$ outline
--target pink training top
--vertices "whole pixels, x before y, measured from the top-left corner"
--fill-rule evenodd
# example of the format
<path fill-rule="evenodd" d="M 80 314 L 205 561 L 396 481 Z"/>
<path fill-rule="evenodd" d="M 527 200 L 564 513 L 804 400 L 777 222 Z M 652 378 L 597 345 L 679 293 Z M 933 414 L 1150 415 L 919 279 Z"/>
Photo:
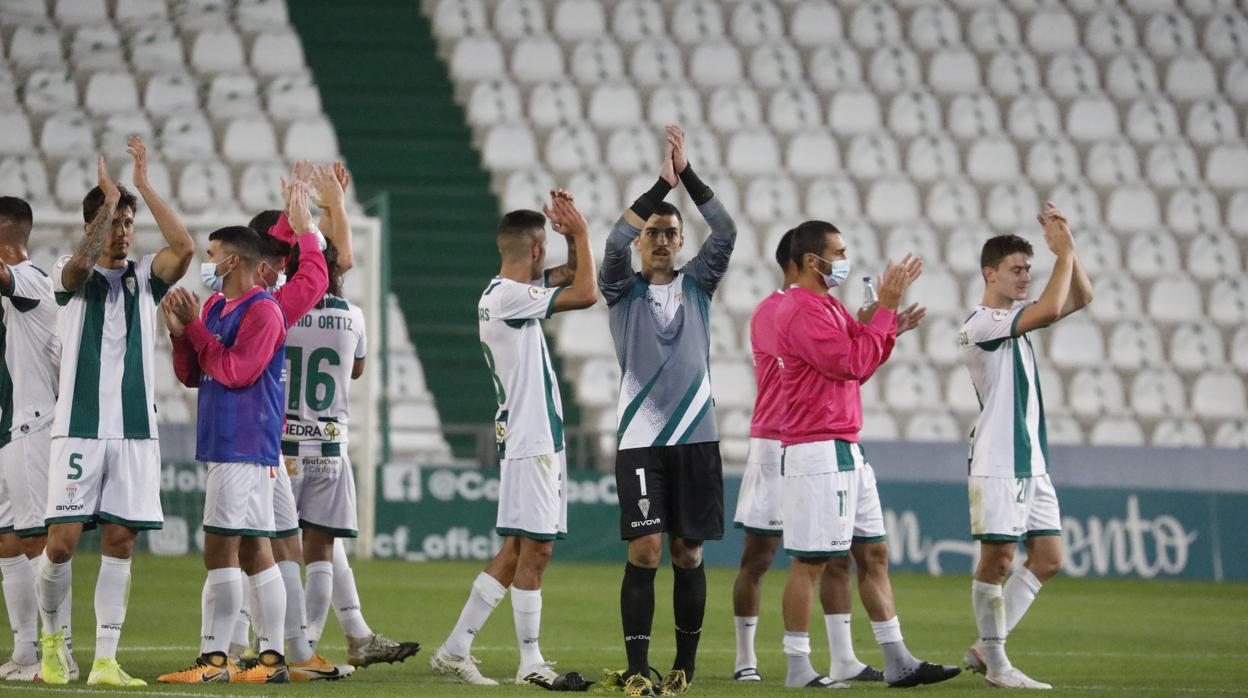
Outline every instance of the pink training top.
<path fill-rule="evenodd" d="M 286 318 L 287 328 L 292 327 L 322 299 L 328 288 L 328 278 L 327 265 L 315 234 L 305 233 L 296 239 L 284 213 L 268 233 L 274 238 L 294 244 L 298 251 L 299 266 L 295 275 L 273 293 Z"/>
<path fill-rule="evenodd" d="M 793 286 L 785 292 L 774 321 L 779 347 L 782 393 L 788 400 L 781 436 L 783 446 L 827 440 L 857 442 L 862 423 L 860 388 L 890 356 L 896 338 L 896 313 L 880 306 L 866 325 L 857 321 L 836 298 Z"/>
<path fill-rule="evenodd" d="M 275 351 L 284 341 L 287 329 L 281 311 L 271 303 L 258 302 L 247 308 L 238 328 L 237 337 L 247 341 L 238 341 L 231 347 L 224 347 L 201 321 L 220 294 L 214 294 L 203 306 L 201 317 L 194 320 L 185 328 L 182 337 L 173 338 L 173 360 L 176 376 L 184 386 L 197 387 L 200 381 L 201 371 L 228 388 L 239 388 L 253 384 L 272 360 Z M 237 298 L 227 301 L 222 311 L 222 315 L 232 312 L 245 300 L 263 291 L 260 287 L 254 287 Z"/>
<path fill-rule="evenodd" d="M 778 339 L 775 330 L 775 314 L 784 296 L 784 291 L 776 291 L 765 298 L 755 307 L 750 322 L 750 336 L 757 390 L 750 431 L 751 438 L 780 440 L 785 408 L 781 384 Z"/>

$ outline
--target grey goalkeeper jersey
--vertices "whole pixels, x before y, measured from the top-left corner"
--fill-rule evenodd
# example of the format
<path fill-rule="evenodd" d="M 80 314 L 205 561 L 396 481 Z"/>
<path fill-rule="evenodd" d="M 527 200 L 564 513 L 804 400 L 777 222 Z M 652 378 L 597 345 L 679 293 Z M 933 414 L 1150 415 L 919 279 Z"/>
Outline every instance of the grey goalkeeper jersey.
<path fill-rule="evenodd" d="M 632 268 L 632 243 L 641 231 L 620 219 L 609 234 L 598 284 L 609 308 L 610 325 L 622 377 L 617 413 L 618 449 L 714 442 L 719 440 L 714 411 L 709 366 L 711 298 L 727 269 L 737 236 L 734 222 L 717 198 L 713 198 L 698 207 L 712 231 L 694 259 L 679 270 L 672 284 L 654 287 Z"/>

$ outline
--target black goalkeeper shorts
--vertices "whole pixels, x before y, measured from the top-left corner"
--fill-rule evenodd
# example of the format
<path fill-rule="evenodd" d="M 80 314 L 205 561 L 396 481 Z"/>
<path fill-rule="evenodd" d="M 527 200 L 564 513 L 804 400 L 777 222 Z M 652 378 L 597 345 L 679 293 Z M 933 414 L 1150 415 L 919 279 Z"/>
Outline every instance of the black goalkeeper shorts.
<path fill-rule="evenodd" d="M 616 452 L 616 485 L 620 509 L 620 530 L 622 539 L 629 540 L 656 533 L 666 532 L 671 536 L 700 541 L 722 539 L 724 531 L 724 515 L 722 463 L 718 442 L 627 449 Z"/>

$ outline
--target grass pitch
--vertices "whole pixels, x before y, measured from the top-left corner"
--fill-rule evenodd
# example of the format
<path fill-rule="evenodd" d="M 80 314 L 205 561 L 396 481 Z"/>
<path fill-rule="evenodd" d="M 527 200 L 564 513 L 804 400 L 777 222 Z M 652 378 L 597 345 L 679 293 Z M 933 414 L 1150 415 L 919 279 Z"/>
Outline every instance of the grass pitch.
<path fill-rule="evenodd" d="M 1082 580 L 1059 577 L 1047 585 L 1008 645 L 1013 662 L 1035 678 L 1053 683 L 1060 695 L 1248 695 L 1248 584 L 1153 581 Z M 376 665 L 340 682 L 278 686 L 154 686 L 126 691 L 90 689 L 84 683 L 93 655 L 94 634 L 92 601 L 99 556 L 82 554 L 74 565 L 76 658 L 83 669 L 83 681 L 62 687 L 0 684 L 0 691 L 12 695 L 145 693 L 168 696 L 223 695 L 460 696 L 490 694 L 541 694 L 541 688 L 510 685 L 518 659 L 509 602 L 502 603 L 473 645 L 484 674 L 506 683 L 495 690 L 454 684 L 432 673 L 427 659 L 451 629 L 480 565 L 473 563 L 358 562 L 355 567 L 366 618 L 374 629 L 395 639 L 420 641 L 425 649 L 402 665 Z M 131 674 L 147 679 L 192 663 L 198 648 L 199 601 L 204 571 L 198 557 L 166 558 L 144 555 L 135 559 L 130 605 L 118 659 Z M 559 564 L 557 559 L 545 576 L 542 645 L 545 657 L 558 661 L 559 671 L 576 670 L 595 680 L 604 667 L 621 669 L 625 664 L 619 626 L 618 589 L 623 565 Z M 775 570 L 766 577 L 757 646 L 764 683 L 732 683 L 734 644 L 730 591 L 735 569 L 708 569 L 708 607 L 693 695 L 794 695 L 782 687 L 784 669 L 779 608 L 785 570 Z M 956 664 L 974 635 L 968 578 L 896 575 L 893 580 L 904 636 L 914 655 L 933 661 Z M 651 658 L 657 668 L 667 669 L 674 654 L 669 569 L 661 569 L 656 584 L 657 607 Z M 856 606 L 853 633 L 859 658 L 880 667 L 881 657 L 863 610 Z M 988 695 L 980 677 L 966 673 L 943 685 L 918 689 L 927 695 Z M 331 612 L 321 649 L 331 661 L 345 661 L 344 641 Z M 821 617 L 812 620 L 813 659 L 817 670 L 827 666 L 827 645 Z M 854 692 L 884 690 L 882 686 L 856 686 Z"/>

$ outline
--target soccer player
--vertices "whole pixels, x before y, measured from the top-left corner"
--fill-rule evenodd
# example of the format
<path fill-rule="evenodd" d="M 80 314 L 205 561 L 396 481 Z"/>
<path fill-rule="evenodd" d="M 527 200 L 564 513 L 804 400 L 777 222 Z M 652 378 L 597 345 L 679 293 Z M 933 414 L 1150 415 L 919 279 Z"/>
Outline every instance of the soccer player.
<path fill-rule="evenodd" d="M 27 249 L 33 221 L 31 206 L 20 198 L 0 196 L 0 394 L 0 571 L 3 575 L 3 593 L 14 638 L 14 648 L 10 660 L 0 667 L 0 680 L 34 681 L 40 678 L 36 576 L 46 539 L 45 516 L 51 423 L 57 394 L 60 348 L 55 331 L 56 313 L 50 276 L 31 262 Z"/>
<path fill-rule="evenodd" d="M 628 559 L 621 587 L 621 616 L 628 666 L 621 678 L 628 689 L 648 696 L 651 692 L 649 647 L 654 610 L 654 579 L 662 554 L 664 532 L 668 535 L 674 575 L 673 600 L 676 630 L 676 655 L 672 670 L 663 677 L 660 687 L 667 692 L 684 693 L 693 677 L 706 600 L 706 579 L 702 559 L 702 542 L 723 538 L 722 468 L 709 374 L 709 307 L 713 295 L 728 266 L 736 238 L 736 225 L 721 203 L 689 166 L 680 127 L 668 126 L 668 145 L 657 182 L 624 212 L 608 237 L 599 285 L 609 309 L 611 330 L 623 376 L 618 406 L 616 478 L 620 509 L 621 538 L 628 541 Z M 680 181 L 712 230 L 709 237 L 689 264 L 676 269 L 675 258 L 685 244 L 681 211 L 662 200 Z M 641 252 L 641 272 L 632 271 L 632 249 Z"/>
<path fill-rule="evenodd" d="M 798 282 L 798 268 L 791 258 L 791 246 L 794 230 L 789 230 L 782 237 L 775 252 L 775 258 L 783 273 L 783 286 L 758 304 L 751 318 L 750 331 L 757 388 L 755 407 L 752 418 L 749 456 L 739 495 L 734 523 L 745 531 L 745 541 L 733 590 L 734 619 L 737 645 L 734 679 L 740 681 L 760 681 L 755 646 L 762 578 L 771 565 L 783 531 L 781 504 L 781 431 L 787 402 L 781 389 L 778 341 L 774 325 L 774 317 L 787 289 Z M 852 595 L 847 568 L 827 564 L 820 580 L 820 593 L 829 641 L 831 664 L 827 676 L 833 680 L 883 681 L 883 672 L 858 660 L 854 652 L 850 630 Z"/>
<path fill-rule="evenodd" d="M 58 397 L 52 426 L 46 514 L 48 563 L 39 578 L 38 593 L 43 624 L 41 670 L 44 683 L 63 684 L 76 677 L 76 668 L 61 628 L 69 607 L 64 602 L 72 586 L 71 560 L 84 528 L 100 525 L 101 564 L 95 590 L 96 652 L 88 684 L 119 686 L 144 685 L 121 670 L 115 657 L 127 607 L 133 546 L 138 531 L 163 527 L 160 499 L 160 456 L 153 386 L 153 357 L 156 307 L 170 287 L 183 277 L 196 248 L 190 234 L 148 182 L 146 147 L 136 136 L 127 145 L 134 162 L 134 183 L 156 222 L 168 246 L 137 261 L 128 260 L 137 201 L 134 195 L 110 181 L 102 157 L 97 158 L 98 184 L 83 199 L 85 234 L 72 255 L 59 258 L 51 276 L 58 312 L 58 335 L 62 347 Z"/>
<path fill-rule="evenodd" d="M 988 685 L 1010 688 L 1049 689 L 1051 685 L 1033 680 L 1012 666 L 1004 650 L 1006 638 L 1029 608 L 1042 584 L 1059 571 L 1062 557 L 1060 513 L 1056 495 L 1048 474 L 1049 460 L 1043 401 L 1034 353 L 1028 333 L 1050 325 L 1088 305 L 1092 299 L 1092 286 L 1075 252 L 1073 238 L 1064 215 L 1050 202 L 1038 217 L 1046 243 L 1056 259 L 1052 275 L 1037 301 L 1027 301 L 1033 247 L 1024 239 L 1011 235 L 994 237 L 983 245 L 980 262 L 985 285 L 983 300 L 963 325 L 959 338 L 962 357 L 970 373 L 982 410 L 972 434 L 969 462 L 969 498 L 972 536 L 979 541 L 980 557 L 972 584 L 972 603 L 980 639 L 966 652 L 966 664 L 973 671 L 984 674 Z M 1026 544 L 1027 560 L 1004 583 L 1020 539 Z"/>
<path fill-rule="evenodd" d="M 908 256 L 899 264 L 888 264 L 880 285 L 878 304 L 865 323 L 855 319 L 828 291 L 846 280 L 851 267 L 844 238 L 831 223 L 810 220 L 796 227 L 791 247 L 793 262 L 798 265 L 798 284 L 786 292 L 775 315 L 781 370 L 781 389 L 791 403 L 782 425 L 782 486 L 783 546 L 793 561 L 783 597 L 784 650 L 788 660 L 786 687 L 847 687 L 817 673 L 811 666 L 808 627 L 813 586 L 826 565 L 835 564 L 848 571 L 850 548 L 858 565 L 860 594 L 885 658 L 885 680 L 893 688 L 945 681 L 961 671 L 915 659 L 904 646 L 887 571 L 887 544 L 874 473 L 857 441 L 863 415 L 859 388 L 890 355 L 897 334 L 913 328 L 923 315 L 915 306 L 899 314 L 897 309 L 905 291 L 921 272 L 921 261 Z"/>
<path fill-rule="evenodd" d="M 521 657 L 514 683 L 535 682 L 550 686 L 560 679 L 540 652 L 541 578 L 553 552 L 554 540 L 567 535 L 567 481 L 561 398 L 540 321 L 556 313 L 587 308 L 597 303 L 594 260 L 589 248 L 588 224 L 568 192 L 556 189 L 544 213 L 520 209 L 503 215 L 495 235 L 501 258 L 500 273 L 490 281 L 479 301 L 478 318 L 482 350 L 496 396 L 495 430 L 501 471 L 496 531 L 503 539 L 501 549 L 476 579 L 452 633 L 430 659 L 435 671 L 473 685 L 497 685 L 497 681 L 481 675 L 470 652 L 472 641 L 510 587 L 516 635 Z M 547 218 L 553 229 L 569 242 L 567 264 L 544 271 Z"/>

